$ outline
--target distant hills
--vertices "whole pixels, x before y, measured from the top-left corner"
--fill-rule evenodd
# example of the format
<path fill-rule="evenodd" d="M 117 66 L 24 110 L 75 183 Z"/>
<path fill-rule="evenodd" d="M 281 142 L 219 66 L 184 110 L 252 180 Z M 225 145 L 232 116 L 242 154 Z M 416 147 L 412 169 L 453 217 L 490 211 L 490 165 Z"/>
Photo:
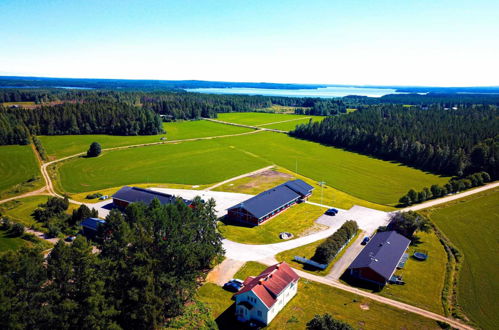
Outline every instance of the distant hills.
<path fill-rule="evenodd" d="M 274 89 L 313 89 L 329 87 L 351 87 L 374 88 L 389 88 L 394 89 L 398 92 L 413 93 L 444 93 L 448 94 L 459 93 L 486 94 L 499 94 L 499 86 L 479 87 L 439 87 L 417 86 L 405 86 L 357 85 L 321 84 L 292 84 L 282 83 L 252 82 L 234 82 L 214 81 L 192 80 L 144 80 L 110 79 L 68 78 L 28 77 L 16 76 L 0 76 L 0 88 L 65 88 L 127 90 L 145 90 L 149 91 L 154 90 L 162 91 L 169 90 L 177 90 L 201 88 L 251 88 Z"/>

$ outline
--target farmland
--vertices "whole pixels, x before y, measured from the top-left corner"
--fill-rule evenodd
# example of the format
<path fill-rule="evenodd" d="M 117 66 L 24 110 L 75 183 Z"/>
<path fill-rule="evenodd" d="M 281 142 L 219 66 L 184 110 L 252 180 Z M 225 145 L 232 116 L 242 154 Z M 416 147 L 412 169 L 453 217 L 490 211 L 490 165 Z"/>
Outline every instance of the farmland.
<path fill-rule="evenodd" d="M 266 113 L 246 112 L 241 113 L 219 113 L 217 119 L 222 121 L 239 124 L 255 126 L 260 126 L 265 125 L 264 127 L 268 126 L 264 124 L 267 124 L 285 121 L 294 120 L 308 120 L 314 116 L 300 115 L 288 114 Z M 321 116 L 316 118 L 322 118 Z"/>
<path fill-rule="evenodd" d="M 188 142 L 174 144 L 160 145 L 106 152 L 96 158 L 80 158 L 68 161 L 59 168 L 62 189 L 68 192 L 73 193 L 90 191 L 127 184 L 154 182 L 159 183 L 203 184 L 217 182 L 270 165 L 268 161 L 257 158 L 241 150 L 220 145 L 216 140 L 206 140 L 202 141 Z"/>
<path fill-rule="evenodd" d="M 17 194 L 41 187 L 42 182 L 37 160 L 30 145 L 26 146 L 13 145 L 11 146 L 0 146 L 0 195 L 6 195 L 12 193 Z"/>
<path fill-rule="evenodd" d="M 95 141 L 100 143 L 103 148 L 108 148 L 147 143 L 160 142 L 160 137 L 165 137 L 169 140 L 175 140 L 197 138 L 222 135 L 226 135 L 242 133 L 252 131 L 250 129 L 201 120 L 199 121 L 185 121 L 179 122 L 163 123 L 163 127 L 166 132 L 165 134 L 155 135 L 129 136 L 99 135 L 77 135 L 43 136 L 39 137 L 47 153 L 51 159 L 56 159 L 86 151 L 91 143 Z"/>
<path fill-rule="evenodd" d="M 468 316 L 482 328 L 487 329 L 495 329 L 499 321 L 499 312 L 497 302 L 497 298 L 499 294 L 499 285 L 494 274 L 498 274 L 498 263 L 497 252 L 499 248 L 497 238 L 499 234 L 497 223 L 499 216 L 499 189 L 491 190 L 448 203 L 429 211 L 430 218 L 438 227 L 465 256 L 461 268 L 458 285 L 458 302 Z"/>
<path fill-rule="evenodd" d="M 47 202 L 48 196 L 37 195 L 39 196 L 32 196 L 24 198 L 13 200 L 3 204 L 0 204 L 0 211 L 4 214 L 10 217 L 13 221 L 18 222 L 22 224 L 27 227 L 31 227 L 35 222 L 31 215 L 36 208 L 41 204 Z"/>
<path fill-rule="evenodd" d="M 356 295 L 348 292 L 339 290 L 319 283 L 301 279 L 299 283 L 298 293 L 276 317 L 268 327 L 270 329 L 303 329 L 308 321 L 312 319 L 315 314 L 329 313 L 335 318 L 348 322 L 356 328 L 369 329 L 438 329 L 436 322 L 411 313 L 400 310 Z M 201 287 L 198 293 L 198 299 L 208 306 L 221 329 L 228 329 L 234 326 L 233 321 L 233 312 L 229 307 L 234 303 L 230 299 L 232 295 L 216 285 L 209 283 Z M 258 275 L 266 266 L 253 262 L 248 262 L 234 277 L 243 279 L 249 275 Z"/>
<path fill-rule="evenodd" d="M 305 232 L 307 232 L 314 227 L 314 222 L 318 217 L 324 213 L 325 209 L 314 205 L 302 203 L 291 207 L 262 225 L 254 227 L 249 227 L 238 225 L 225 224 L 221 223 L 219 229 L 222 235 L 226 238 L 233 241 L 249 244 L 265 244 L 276 243 L 282 241 L 279 237 L 279 232 L 290 232 L 296 237 Z M 317 229 L 323 229 L 319 225 L 315 225 Z"/>
<path fill-rule="evenodd" d="M 323 117 L 310 117 L 312 118 L 307 118 L 296 120 L 270 124 L 259 126 L 263 128 L 275 129 L 285 131 L 290 131 L 294 129 L 297 125 L 310 123 L 309 122 L 310 120 L 317 121 L 322 120 Z"/>
<path fill-rule="evenodd" d="M 326 181 L 328 185 L 359 198 L 381 204 L 396 204 L 399 198 L 411 188 L 417 189 L 446 181 L 447 179 L 394 163 L 383 161 L 347 151 L 289 137 L 285 134 L 269 132 L 202 141 L 198 141 L 106 152 L 100 157 L 91 159 L 81 158 L 68 161 L 60 167 L 60 176 L 63 189 L 71 193 L 89 191 L 126 184 L 154 182 L 161 183 L 199 184 L 213 183 L 272 164 L 291 169 L 298 167 L 298 173 L 318 181 Z"/>

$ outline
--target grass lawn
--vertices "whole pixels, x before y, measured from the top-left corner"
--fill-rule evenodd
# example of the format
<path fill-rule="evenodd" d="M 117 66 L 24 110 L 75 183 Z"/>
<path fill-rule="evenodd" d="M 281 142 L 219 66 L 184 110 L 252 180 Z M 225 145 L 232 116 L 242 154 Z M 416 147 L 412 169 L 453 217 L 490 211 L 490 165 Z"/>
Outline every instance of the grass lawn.
<path fill-rule="evenodd" d="M 12 250 L 16 250 L 24 246 L 29 247 L 38 246 L 42 248 L 42 249 L 46 249 L 52 247 L 50 243 L 37 238 L 33 235 L 25 234 L 20 237 L 13 237 L 9 231 L 0 230 L 0 254 L 7 251 Z"/>
<path fill-rule="evenodd" d="M 349 209 L 355 205 L 386 211 L 391 211 L 395 208 L 366 201 L 348 194 L 344 192 L 327 185 L 322 188 L 317 181 L 303 176 L 281 167 L 277 166 L 274 170 L 268 171 L 229 182 L 213 190 L 219 191 L 234 192 L 252 194 L 257 194 L 290 180 L 301 179 L 316 188 L 309 200 L 313 202 L 329 205 L 343 209 Z M 322 190 L 322 199 L 321 197 Z"/>
<path fill-rule="evenodd" d="M 324 181 L 329 185 L 348 194 L 374 203 L 392 205 L 397 204 L 400 197 L 412 188 L 420 190 L 433 184 L 443 184 L 447 182 L 448 178 L 434 175 L 396 163 L 381 160 L 336 148 L 326 146 L 316 143 L 293 138 L 281 133 L 266 132 L 261 133 L 224 139 L 218 139 L 217 142 L 242 151 L 296 172 L 311 179 L 318 181 Z"/>
<path fill-rule="evenodd" d="M 48 196 L 31 196 L 25 198 L 13 200 L 3 204 L 0 204 L 0 211 L 5 215 L 11 218 L 14 222 L 18 222 L 22 224 L 26 227 L 29 227 L 36 223 L 36 222 L 31 216 L 34 210 L 41 204 L 47 202 Z"/>
<path fill-rule="evenodd" d="M 316 248 L 322 243 L 327 239 L 320 240 L 297 248 L 289 250 L 284 251 L 276 255 L 275 258 L 279 261 L 284 261 L 294 268 L 313 274 L 320 276 L 326 276 L 331 270 L 336 261 L 340 259 L 353 242 L 357 239 L 361 231 L 358 231 L 356 235 L 353 237 L 345 248 L 341 250 L 329 264 L 327 268 L 323 270 L 310 270 L 310 268 L 301 263 L 294 261 L 294 256 L 299 256 L 311 259 L 315 253 Z"/>
<path fill-rule="evenodd" d="M 219 113 L 217 119 L 221 121 L 229 122 L 239 124 L 255 126 L 266 125 L 262 127 L 268 127 L 270 128 L 267 124 L 289 120 L 295 120 L 314 117 L 313 116 L 301 115 L 288 114 L 252 112 L 242 112 L 236 113 Z"/>
<path fill-rule="evenodd" d="M 279 232 L 289 232 L 293 234 L 295 238 L 312 231 L 325 228 L 325 226 L 315 224 L 314 221 L 325 212 L 326 209 L 313 205 L 302 203 L 293 206 L 283 212 L 260 226 L 250 227 L 234 224 L 225 224 L 220 222 L 218 227 L 222 235 L 228 239 L 236 242 L 250 244 L 267 244 L 280 242 L 284 241 L 279 238 Z"/>
<path fill-rule="evenodd" d="M 447 256 L 445 251 L 434 232 L 428 233 L 421 232 L 416 234 L 421 238 L 421 243 L 416 246 L 410 246 L 408 254 L 412 256 L 414 250 L 426 250 L 429 254 L 429 258 L 423 262 L 410 258 L 403 269 L 396 272 L 397 275 L 402 275 L 405 285 L 387 285 L 379 294 L 388 298 L 394 299 L 432 311 L 440 314 L 444 314 L 441 296 L 444 283 L 445 273 L 445 269 L 447 261 Z"/>
<path fill-rule="evenodd" d="M 52 159 L 56 159 L 87 151 L 91 143 L 95 141 L 100 143 L 103 148 L 107 148 L 147 143 L 160 142 L 160 137 L 165 137 L 169 140 L 174 140 L 196 138 L 243 133 L 251 131 L 251 129 L 229 125 L 226 125 L 203 120 L 197 121 L 183 121 L 179 122 L 163 123 L 166 134 L 155 135 L 129 136 L 99 135 L 76 135 L 42 136 L 39 137 L 48 155 Z"/>
<path fill-rule="evenodd" d="M 459 276 L 458 291 L 458 302 L 468 316 L 483 329 L 496 329 L 499 322 L 499 307 L 497 300 L 499 293 L 499 283 L 496 276 L 499 272 L 498 244 L 499 230 L 498 222 L 499 216 L 499 189 L 496 188 L 457 200 L 429 210 L 430 218 L 438 227 L 464 255 L 464 259 Z"/>
<path fill-rule="evenodd" d="M 30 145 L 23 146 L 15 145 L 10 145 L 6 146 L 0 146 L 0 197 L 7 197 L 11 195 L 15 195 L 40 188 L 43 184 L 43 180 L 39 168 L 38 162 Z"/>
<path fill-rule="evenodd" d="M 66 161 L 59 168 L 60 185 L 66 192 L 76 193 L 96 190 L 128 184 L 141 183 L 171 183 L 195 185 L 214 183 L 270 165 L 269 162 L 253 156 L 239 149 L 221 145 L 215 140 L 196 141 L 152 146 L 105 152 L 101 156 L 94 158 L 79 158 Z"/>
<path fill-rule="evenodd" d="M 345 321 L 356 328 L 367 329 L 438 329 L 436 322 L 412 313 L 407 312 L 343 291 L 318 283 L 301 279 L 299 285 L 297 294 L 270 324 L 269 329 L 304 329 L 307 322 L 317 314 L 329 313 L 335 318 Z M 199 289 L 197 298 L 208 306 L 221 329 L 237 328 L 237 324 L 234 322 L 233 311 L 230 307 L 234 303 L 230 299 L 232 294 L 213 284 L 208 283 Z M 258 275 L 266 266 L 249 261 L 236 276 L 238 278 L 244 278 L 244 275 Z"/>

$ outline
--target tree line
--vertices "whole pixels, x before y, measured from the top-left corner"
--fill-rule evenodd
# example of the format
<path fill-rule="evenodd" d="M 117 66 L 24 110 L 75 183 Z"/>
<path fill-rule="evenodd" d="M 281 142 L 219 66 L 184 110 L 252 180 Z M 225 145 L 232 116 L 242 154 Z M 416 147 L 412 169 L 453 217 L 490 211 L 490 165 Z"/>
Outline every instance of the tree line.
<path fill-rule="evenodd" d="M 375 156 L 387 160 L 395 160 L 420 169 L 447 175 L 461 175 L 482 171 L 489 173 L 494 180 L 499 176 L 499 110 L 496 106 L 476 105 L 456 110 L 425 110 L 406 108 L 399 105 L 382 104 L 362 108 L 346 116 L 329 117 L 322 121 L 300 125 L 289 135 Z"/>
<path fill-rule="evenodd" d="M 322 264 L 329 264 L 334 258 L 348 242 L 358 231 L 358 226 L 356 222 L 352 220 L 349 220 L 344 223 L 335 233 L 330 236 L 322 243 L 317 247 L 312 260 Z"/>
<path fill-rule="evenodd" d="M 421 191 L 417 192 L 413 189 L 410 189 L 407 194 L 406 194 L 400 198 L 399 202 L 401 206 L 409 206 L 413 204 L 421 203 L 427 200 L 442 197 L 448 194 L 463 191 L 474 187 L 481 186 L 492 180 L 489 174 L 485 172 L 478 172 L 460 179 L 456 178 L 453 178 L 443 186 L 437 185 L 433 185 L 429 188 L 425 186 Z"/>
<path fill-rule="evenodd" d="M 37 249 L 25 248 L 17 252 L 8 252 L 0 257 L 0 327 L 4 329 L 46 328 L 69 329 L 152 329 L 164 326 L 168 319 L 182 314 L 187 303 L 193 300 L 199 281 L 216 260 L 220 260 L 223 253 L 220 234 L 216 231 L 216 217 L 213 200 L 203 203 L 196 198 L 194 210 L 180 202 L 170 205 L 162 205 L 156 200 L 149 204 L 131 204 L 123 214 L 113 209 L 106 219 L 106 224 L 100 227 L 100 253 L 92 253 L 92 246 L 83 236 L 79 236 L 71 245 L 59 241 L 46 259 Z"/>
<path fill-rule="evenodd" d="M 28 110 L 17 108 L 0 108 L 0 144 L 29 144 L 30 135 L 96 134 L 127 135 L 153 135 L 163 132 L 161 120 L 159 116 L 152 111 L 141 107 L 132 106 L 124 103 L 94 102 L 86 102 L 82 103 L 67 103 L 51 106 L 42 106 L 38 108 Z"/>

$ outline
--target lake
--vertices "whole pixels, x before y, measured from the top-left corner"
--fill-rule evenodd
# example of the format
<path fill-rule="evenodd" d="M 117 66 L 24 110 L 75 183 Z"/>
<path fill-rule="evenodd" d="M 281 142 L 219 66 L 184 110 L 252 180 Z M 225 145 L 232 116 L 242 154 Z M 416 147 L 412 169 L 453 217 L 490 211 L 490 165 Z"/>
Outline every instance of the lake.
<path fill-rule="evenodd" d="M 345 87 L 325 87 L 327 88 L 307 89 L 274 89 L 252 88 L 204 88 L 186 89 L 186 91 L 192 92 L 214 94 L 236 94 L 255 95 L 272 96 L 295 97 L 305 97 L 324 98 L 343 97 L 349 95 L 354 95 L 374 97 L 380 97 L 389 94 L 403 94 L 398 92 L 394 89 L 384 88 Z"/>

